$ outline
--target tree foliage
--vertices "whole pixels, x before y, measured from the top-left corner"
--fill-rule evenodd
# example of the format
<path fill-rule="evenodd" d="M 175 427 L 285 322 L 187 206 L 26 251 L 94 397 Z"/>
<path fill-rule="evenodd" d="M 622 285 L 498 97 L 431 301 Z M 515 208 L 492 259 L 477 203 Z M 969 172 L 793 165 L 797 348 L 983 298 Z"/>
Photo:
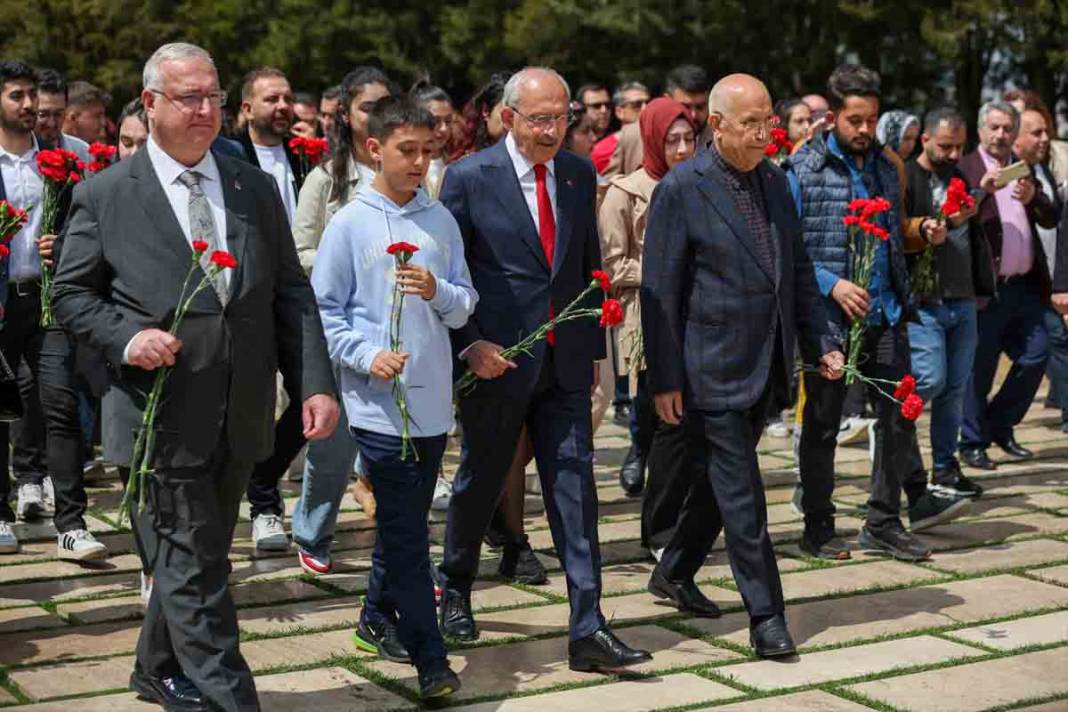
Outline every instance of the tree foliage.
<path fill-rule="evenodd" d="M 610 83 L 633 77 L 656 87 L 667 69 L 682 62 L 700 63 L 715 77 L 733 71 L 747 71 L 764 78 L 776 97 L 822 90 L 828 73 L 841 61 L 861 61 L 878 69 L 884 76 L 884 104 L 922 110 L 943 101 L 956 101 L 966 113 L 978 108 L 984 88 L 1012 83 L 1037 89 L 1052 106 L 1068 99 L 1068 0 L 830 0 L 818 4 L 794 0 L 363 0 L 37 0 L 0 0 L 0 25 L 4 28 L 2 53 L 100 84 L 122 101 L 138 93 L 143 62 L 160 43 L 181 39 L 204 45 L 215 56 L 224 85 L 234 89 L 245 71 L 259 64 L 274 64 L 287 72 L 296 88 L 315 91 L 337 82 L 354 64 L 369 63 L 381 66 L 403 85 L 424 74 L 463 97 L 491 73 L 531 63 L 551 64 L 575 83 L 594 80 Z"/>

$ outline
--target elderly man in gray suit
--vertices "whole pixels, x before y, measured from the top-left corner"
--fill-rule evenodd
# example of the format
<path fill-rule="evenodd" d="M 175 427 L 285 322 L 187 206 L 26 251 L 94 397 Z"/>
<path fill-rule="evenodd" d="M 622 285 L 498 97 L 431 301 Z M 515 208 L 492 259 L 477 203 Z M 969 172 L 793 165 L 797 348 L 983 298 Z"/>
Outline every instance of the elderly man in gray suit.
<path fill-rule="evenodd" d="M 148 479 L 147 504 L 133 520 L 140 553 L 154 580 L 129 686 L 140 695 L 170 710 L 258 710 L 253 677 L 239 650 L 236 611 L 227 587 L 229 549 L 240 501 L 253 466 L 272 450 L 276 368 L 301 385 L 305 437 L 325 438 L 336 425 L 338 410 L 333 379 L 314 296 L 298 262 L 281 201 L 271 178 L 250 165 L 208 150 L 221 126 L 221 107 L 225 100 L 211 56 L 197 46 L 178 43 L 162 46 L 145 65 L 142 98 L 153 128 L 145 150 L 76 188 L 68 224 L 60 242 L 54 304 L 58 319 L 75 337 L 104 352 L 114 379 L 104 401 L 105 447 L 108 460 L 127 464 L 155 368 L 173 366 L 160 414 L 153 474 Z M 176 338 L 167 332 L 192 257 L 191 242 L 196 238 L 235 255 L 238 265 L 195 299 Z"/>

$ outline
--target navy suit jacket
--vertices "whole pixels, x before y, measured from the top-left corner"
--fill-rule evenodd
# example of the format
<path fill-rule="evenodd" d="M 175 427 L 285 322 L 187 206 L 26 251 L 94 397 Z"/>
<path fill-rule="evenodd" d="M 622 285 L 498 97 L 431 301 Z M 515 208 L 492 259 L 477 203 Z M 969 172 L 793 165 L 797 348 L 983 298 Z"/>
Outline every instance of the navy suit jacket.
<path fill-rule="evenodd" d="M 577 297 L 591 282 L 591 272 L 601 268 L 601 259 L 595 208 L 597 179 L 590 163 L 564 150 L 555 155 L 556 199 L 556 239 L 553 265 L 549 266 L 504 141 L 448 166 L 439 199 L 450 210 L 460 227 L 473 284 L 480 297 L 475 312 L 463 328 L 451 332 L 455 355 L 479 339 L 509 347 L 547 321 L 550 302 L 557 315 Z M 594 318 L 566 322 L 557 329 L 554 361 L 557 383 L 565 390 L 588 389 L 592 383 L 593 361 L 606 357 L 605 336 Z M 496 380 L 479 383 L 476 392 L 506 396 L 530 392 L 536 383 L 547 346 L 544 341 L 538 343 L 530 356 L 518 356 L 517 366 Z M 588 306 L 598 306 L 603 296 L 595 293 Z"/>
<path fill-rule="evenodd" d="M 815 366 L 820 355 L 842 348 L 832 336 L 812 264 L 803 246 L 801 226 L 792 204 L 784 171 L 765 159 L 757 168 L 763 188 L 775 251 L 774 270 L 770 273 L 759 260 L 753 236 L 725 186 L 724 177 L 707 150 L 702 150 L 695 158 L 675 167 L 658 185 L 652 196 L 644 244 L 641 296 L 643 337 L 647 364 L 647 382 L 654 394 L 683 390 L 685 408 L 706 411 L 747 410 L 761 399 L 772 375 L 779 375 L 773 385 L 777 399 L 785 399 L 798 328 L 806 363 Z"/>

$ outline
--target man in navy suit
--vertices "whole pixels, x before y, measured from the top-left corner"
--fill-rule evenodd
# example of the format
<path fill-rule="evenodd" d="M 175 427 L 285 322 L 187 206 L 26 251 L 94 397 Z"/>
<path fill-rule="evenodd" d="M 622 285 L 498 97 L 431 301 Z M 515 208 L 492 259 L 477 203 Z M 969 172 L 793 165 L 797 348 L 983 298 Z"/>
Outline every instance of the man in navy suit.
<path fill-rule="evenodd" d="M 596 177 L 589 163 L 561 149 L 570 118 L 568 85 L 554 70 L 528 67 L 512 76 L 504 89 L 502 119 L 509 132 L 505 140 L 450 167 L 439 195 L 461 228 L 473 283 L 481 299 L 467 326 L 453 332 L 453 345 L 459 359 L 482 380 L 458 402 L 466 447 L 449 508 L 442 576 L 444 584 L 440 621 L 445 635 L 471 641 L 479 635 L 470 608 L 470 590 L 477 573 L 481 541 L 498 500 L 522 428 L 526 424 L 533 444 L 553 540 L 566 574 L 571 607 L 569 657 L 572 670 L 610 670 L 650 659 L 648 652 L 630 649 L 609 632 L 600 609 L 601 566 L 597 533 L 597 497 L 592 468 L 591 385 L 596 382 L 594 361 L 605 357 L 605 338 L 594 320 L 566 322 L 528 355 L 510 362 L 499 354 L 562 310 L 585 289 L 601 262 L 595 210 Z"/>
<path fill-rule="evenodd" d="M 703 467 L 690 468 L 692 483 L 671 544 L 666 547 L 650 581 L 649 591 L 696 615 L 719 615 L 692 582 L 718 533 L 707 525 L 720 512 L 733 574 L 751 619 L 751 642 L 758 656 L 771 657 L 793 654 L 794 645 L 785 626 L 782 589 L 767 525 L 766 503 L 755 450 L 769 409 L 786 404 L 797 330 L 806 364 L 818 365 L 825 378 L 840 379 L 844 360 L 837 340 L 831 336 L 811 263 L 804 249 L 799 221 L 792 209 L 785 173 L 763 158 L 774 110 L 766 87 L 754 77 L 738 73 L 720 80 L 709 95 L 712 144 L 665 176 L 653 194 L 645 238 L 641 295 L 642 321 L 648 377 L 659 418 L 673 426 L 683 422 L 692 432 L 691 445 Z"/>

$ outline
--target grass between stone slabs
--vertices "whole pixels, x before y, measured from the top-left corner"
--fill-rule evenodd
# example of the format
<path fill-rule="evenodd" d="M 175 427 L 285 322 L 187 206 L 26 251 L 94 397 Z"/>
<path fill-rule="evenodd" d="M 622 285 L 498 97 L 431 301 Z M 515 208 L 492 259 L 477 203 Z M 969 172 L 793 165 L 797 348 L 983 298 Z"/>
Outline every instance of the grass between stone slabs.
<path fill-rule="evenodd" d="M 1011 703 L 990 708 L 983 712 L 1008 712 L 1026 707 L 1036 706 L 1061 701 L 1068 701 L 1068 694 L 1058 694 L 1053 696 L 1031 698 L 1017 701 Z"/>

